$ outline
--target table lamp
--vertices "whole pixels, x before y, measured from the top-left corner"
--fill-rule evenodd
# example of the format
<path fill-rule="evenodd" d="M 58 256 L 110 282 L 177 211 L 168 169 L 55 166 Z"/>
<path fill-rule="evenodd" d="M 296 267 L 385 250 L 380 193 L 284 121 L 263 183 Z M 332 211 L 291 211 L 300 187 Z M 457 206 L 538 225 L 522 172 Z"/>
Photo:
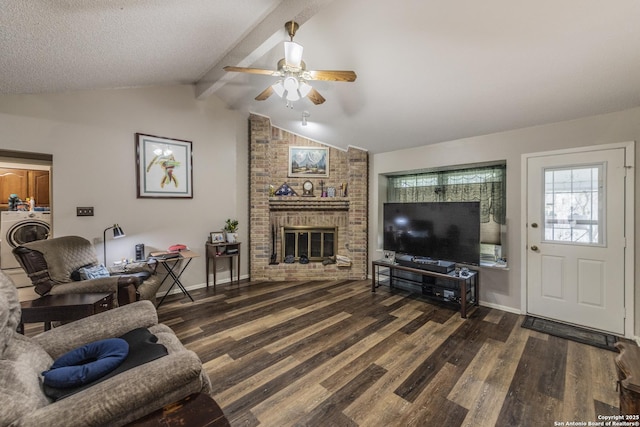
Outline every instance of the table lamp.
<path fill-rule="evenodd" d="M 114 224 L 114 225 L 106 228 L 103 233 L 103 252 L 105 267 L 107 263 L 106 250 L 106 234 L 109 229 L 113 229 L 113 237 L 114 239 L 126 236 L 122 229 L 118 224 Z"/>

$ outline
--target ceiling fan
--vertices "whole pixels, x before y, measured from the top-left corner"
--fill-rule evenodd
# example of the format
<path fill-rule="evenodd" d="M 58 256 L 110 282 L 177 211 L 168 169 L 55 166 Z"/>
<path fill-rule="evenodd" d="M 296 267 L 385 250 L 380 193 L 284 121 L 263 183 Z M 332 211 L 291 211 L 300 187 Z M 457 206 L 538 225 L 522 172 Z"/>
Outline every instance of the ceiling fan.
<path fill-rule="evenodd" d="M 268 87 L 255 98 L 259 101 L 266 100 L 275 92 L 278 96 L 283 97 L 287 100 L 287 105 L 291 107 L 291 103 L 306 96 L 316 105 L 324 103 L 326 99 L 307 82 L 315 80 L 353 82 L 357 77 L 355 71 L 327 70 L 315 71 L 306 69 L 306 65 L 302 59 L 303 46 L 293 41 L 294 36 L 300 25 L 292 20 L 286 23 L 285 27 L 290 37 L 290 41 L 284 41 L 285 58 L 277 62 L 277 70 L 228 66 L 223 69 L 228 72 L 241 72 L 274 76 L 280 78 L 276 83 Z"/>

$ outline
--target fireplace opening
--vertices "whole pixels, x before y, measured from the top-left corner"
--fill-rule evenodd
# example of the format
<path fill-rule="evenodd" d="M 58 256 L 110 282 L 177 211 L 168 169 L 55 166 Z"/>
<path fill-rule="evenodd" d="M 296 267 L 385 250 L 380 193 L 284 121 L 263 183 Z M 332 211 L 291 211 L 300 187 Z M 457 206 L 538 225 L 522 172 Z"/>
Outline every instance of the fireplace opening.
<path fill-rule="evenodd" d="M 328 257 L 332 257 L 336 254 L 337 248 L 337 227 L 290 226 L 281 227 L 282 257 L 282 262 L 287 256 L 292 255 L 296 261 L 299 261 L 300 256 L 304 255 L 308 257 L 309 261 L 316 262 L 322 261 Z"/>

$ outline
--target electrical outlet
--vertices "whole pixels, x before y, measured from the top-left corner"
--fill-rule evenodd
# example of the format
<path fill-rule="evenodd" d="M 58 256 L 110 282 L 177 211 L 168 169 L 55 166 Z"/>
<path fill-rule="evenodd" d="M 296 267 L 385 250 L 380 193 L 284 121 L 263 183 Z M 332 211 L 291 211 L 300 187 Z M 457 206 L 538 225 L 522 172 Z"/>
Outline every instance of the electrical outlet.
<path fill-rule="evenodd" d="M 94 207 L 77 207 L 77 216 L 94 216 Z"/>

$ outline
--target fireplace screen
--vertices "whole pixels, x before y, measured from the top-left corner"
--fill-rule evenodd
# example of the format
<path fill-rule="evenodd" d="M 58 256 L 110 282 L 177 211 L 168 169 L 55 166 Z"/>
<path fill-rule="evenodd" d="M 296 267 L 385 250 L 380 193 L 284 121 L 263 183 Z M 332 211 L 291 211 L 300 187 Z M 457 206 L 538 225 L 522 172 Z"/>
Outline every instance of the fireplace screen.
<path fill-rule="evenodd" d="M 322 261 L 328 257 L 332 257 L 336 254 L 337 236 L 337 227 L 318 227 L 300 226 L 298 227 L 282 227 L 281 231 L 282 251 L 282 261 L 286 256 L 291 255 L 298 261 L 300 256 L 304 255 L 308 257 L 310 261 Z"/>

